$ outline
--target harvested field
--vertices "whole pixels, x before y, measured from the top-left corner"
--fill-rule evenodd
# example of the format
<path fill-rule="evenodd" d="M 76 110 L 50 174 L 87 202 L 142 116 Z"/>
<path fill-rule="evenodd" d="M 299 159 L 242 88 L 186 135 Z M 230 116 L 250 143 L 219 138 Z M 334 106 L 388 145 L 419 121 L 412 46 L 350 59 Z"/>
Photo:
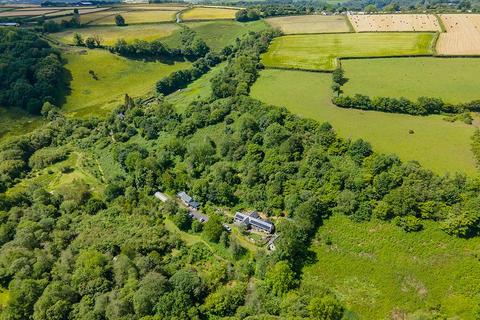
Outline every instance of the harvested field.
<path fill-rule="evenodd" d="M 105 10 L 107 11 L 103 11 L 92 13 L 81 15 L 81 20 L 82 24 L 94 24 L 95 21 L 103 19 L 108 17 L 112 17 L 114 20 L 114 16 L 118 14 L 122 14 L 122 16 L 125 12 L 126 11 L 116 10 Z"/>
<path fill-rule="evenodd" d="M 153 5 L 141 5 L 135 6 L 131 5 L 127 6 L 122 6 L 121 8 L 128 11 L 133 10 L 141 10 L 143 11 L 148 10 L 152 10 L 173 11 L 179 11 L 187 8 L 187 6 L 181 6 L 177 5 L 173 6 L 169 6 L 165 4 L 161 5 L 157 5 L 151 4 Z"/>
<path fill-rule="evenodd" d="M 98 35 L 103 41 L 103 45 L 113 45 L 117 40 L 121 38 L 129 42 L 133 41 L 135 39 L 139 39 L 148 41 L 152 41 L 157 39 L 164 38 L 170 35 L 175 31 L 179 29 L 178 25 L 171 23 L 172 24 L 167 23 L 163 24 L 148 24 L 130 25 L 121 27 L 115 26 L 99 26 L 68 30 L 51 35 L 63 43 L 69 44 L 73 44 L 73 35 L 78 32 L 84 38 L 91 36 Z"/>
<path fill-rule="evenodd" d="M 181 19 L 186 21 L 199 20 L 206 20 L 227 19 L 235 19 L 235 13 L 239 10 L 235 9 L 226 8 L 204 7 L 196 7 L 182 13 Z"/>
<path fill-rule="evenodd" d="M 274 39 L 269 49 L 262 57 L 262 61 L 266 67 L 289 68 L 311 70 L 333 70 L 336 66 L 336 59 L 339 57 L 368 57 L 424 55 L 433 53 L 431 49 L 434 37 L 434 33 L 345 33 L 343 34 L 293 35 L 281 37 Z"/>
<path fill-rule="evenodd" d="M 0 12 L 0 17 L 31 17 L 45 15 L 45 14 L 57 12 L 59 10 L 14 10 L 12 11 L 8 11 Z"/>
<path fill-rule="evenodd" d="M 312 15 L 305 15 L 301 16 L 294 16 L 276 17 L 265 19 L 272 27 L 280 29 L 283 33 L 288 34 L 320 33 L 334 33 L 349 32 L 350 28 L 344 16 L 334 16 Z"/>
<path fill-rule="evenodd" d="M 150 23 L 163 22 L 174 21 L 175 17 L 176 11 L 149 10 L 147 11 L 133 11 L 125 12 L 121 13 L 125 20 L 126 24 Z M 94 21 L 89 24 L 104 25 L 115 25 L 115 14 L 99 19 Z"/>
<path fill-rule="evenodd" d="M 426 14 L 379 14 L 375 15 L 349 15 L 348 17 L 356 32 L 430 32 L 441 31 L 440 25 L 437 19 L 434 15 Z"/>
<path fill-rule="evenodd" d="M 94 8 L 90 9 L 79 9 L 79 14 L 82 15 L 87 14 L 104 11 L 111 9 L 109 8 Z M 45 17 L 53 17 L 57 16 L 73 14 L 73 10 L 75 9 L 69 9 L 67 10 L 63 10 L 47 14 L 45 14 Z"/>
<path fill-rule="evenodd" d="M 441 55 L 480 55 L 480 15 L 476 14 L 445 14 L 440 16 L 447 32 L 441 34 L 437 43 L 437 53 Z"/>

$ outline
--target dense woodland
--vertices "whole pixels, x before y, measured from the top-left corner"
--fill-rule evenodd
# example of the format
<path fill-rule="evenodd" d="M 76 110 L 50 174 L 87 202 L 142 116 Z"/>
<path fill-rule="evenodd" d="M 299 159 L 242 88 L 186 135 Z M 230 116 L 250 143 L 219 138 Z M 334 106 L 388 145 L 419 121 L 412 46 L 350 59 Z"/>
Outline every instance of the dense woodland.
<path fill-rule="evenodd" d="M 39 114 L 42 106 L 44 102 L 48 101 L 52 103 L 57 103 L 65 90 L 67 84 L 68 78 L 60 57 L 60 53 L 50 47 L 48 43 L 40 38 L 34 33 L 23 30 L 17 29 L 2 28 L 0 31 L 0 88 L 0 106 L 21 108 L 33 114 Z"/>
<path fill-rule="evenodd" d="M 261 66 L 259 57 L 275 33 L 250 33 L 233 47 L 225 69 L 212 79 L 212 97 L 192 104 L 185 113 L 179 113 L 163 99 L 163 95 L 141 102 L 128 98 L 106 120 L 66 118 L 52 103 L 44 103 L 41 113 L 50 123 L 30 134 L 16 138 L 0 146 L 0 269 L 0 285 L 9 290 L 10 299 L 2 319 L 219 319 L 341 319 L 346 310 L 327 286 L 322 295 L 312 296 L 308 289 L 298 285 L 302 267 L 316 258 L 308 250 L 310 242 L 323 220 L 334 214 L 343 214 L 360 223 L 370 219 L 390 220 L 408 233 L 421 230 L 424 219 L 437 221 L 446 233 L 459 237 L 479 236 L 480 181 L 460 175 L 438 176 L 414 162 L 403 163 L 395 156 L 375 153 L 364 140 L 349 141 L 339 138 L 330 124 L 299 118 L 283 108 L 268 106 L 247 96 Z M 111 158 L 108 176 L 98 173 L 98 186 L 76 180 L 67 188 L 51 193 L 37 185 L 14 189 L 22 179 L 65 159 L 74 151 Z M 222 228 L 222 222 L 232 222 L 227 213 L 237 209 L 259 210 L 275 221 L 279 235 L 275 252 L 249 251 Z M 194 221 L 173 200 L 163 204 L 152 196 L 159 190 L 171 195 L 184 189 L 198 200 L 211 219 L 204 225 Z M 165 226 L 171 220 L 179 229 L 201 237 L 202 241 L 189 245 Z"/>

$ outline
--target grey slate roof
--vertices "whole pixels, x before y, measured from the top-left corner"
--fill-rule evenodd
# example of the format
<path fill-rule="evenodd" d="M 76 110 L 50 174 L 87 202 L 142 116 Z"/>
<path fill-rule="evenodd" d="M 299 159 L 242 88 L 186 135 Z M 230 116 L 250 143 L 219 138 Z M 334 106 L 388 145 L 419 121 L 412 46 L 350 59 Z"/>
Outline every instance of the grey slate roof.
<path fill-rule="evenodd" d="M 270 222 L 263 220 L 259 217 L 258 213 L 254 212 L 253 212 L 249 215 L 244 214 L 239 212 L 237 212 L 234 217 L 235 220 L 240 223 L 246 226 L 247 227 L 253 226 L 260 229 L 268 232 L 271 233 L 274 231 L 274 225 Z"/>

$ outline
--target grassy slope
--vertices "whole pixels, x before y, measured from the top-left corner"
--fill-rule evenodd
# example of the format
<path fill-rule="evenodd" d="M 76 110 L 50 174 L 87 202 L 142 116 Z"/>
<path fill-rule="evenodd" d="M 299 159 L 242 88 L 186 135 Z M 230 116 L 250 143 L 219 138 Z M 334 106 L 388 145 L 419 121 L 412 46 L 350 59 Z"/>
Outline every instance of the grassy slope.
<path fill-rule="evenodd" d="M 448 102 L 453 103 L 463 102 L 480 99 L 480 94 L 478 90 L 480 83 L 478 76 L 480 72 L 480 60 L 471 58 L 462 59 L 434 58 L 410 58 L 355 60 L 346 60 L 342 62 L 348 81 L 344 88 L 345 93 L 350 94 L 360 93 L 372 96 L 404 97 L 415 99 L 421 96 L 438 97 Z M 380 79 L 382 85 L 371 85 Z"/>
<path fill-rule="evenodd" d="M 6 109 L 0 107 L 0 141 L 9 137 L 12 136 L 24 134 L 29 132 L 40 126 L 43 122 L 42 118 L 33 116 L 30 115 L 21 110 L 15 109 Z"/>
<path fill-rule="evenodd" d="M 156 39 L 163 38 L 171 35 L 174 31 L 179 29 L 178 25 L 171 23 L 173 24 L 158 24 L 136 25 L 131 25 L 122 27 L 114 26 L 106 26 L 90 27 L 78 29 L 68 29 L 62 32 L 53 34 L 54 37 L 60 41 L 69 44 L 73 44 L 73 37 L 74 33 L 79 33 L 85 38 L 89 36 L 98 35 L 102 38 L 104 45 L 114 45 L 117 39 L 122 38 L 129 42 L 133 41 L 135 39 L 140 39 L 148 41 L 152 41 Z"/>
<path fill-rule="evenodd" d="M 399 55 L 418 55 L 431 54 L 431 45 L 433 40 L 434 34 L 430 33 L 354 33 L 350 34 L 299 35 L 286 36 L 277 38 L 273 41 L 267 53 L 264 54 L 262 61 L 266 66 L 275 67 L 308 69 L 323 70 L 332 70 L 335 66 L 335 57 L 344 57 L 382 56 Z"/>
<path fill-rule="evenodd" d="M 252 96 L 270 104 L 286 107 L 293 112 L 305 117 L 330 122 L 341 136 L 354 139 L 362 138 L 370 142 L 377 152 L 398 154 L 403 160 L 417 160 L 426 167 L 440 173 L 461 171 L 470 174 L 476 173 L 475 165 L 470 148 L 470 138 L 474 131 L 473 127 L 462 123 L 450 123 L 443 120 L 441 116 L 433 116 L 423 117 L 339 108 L 333 105 L 330 100 L 331 75 L 298 71 L 272 70 L 264 70 L 252 89 Z M 415 130 L 414 134 L 407 133 L 411 129 Z"/>
<path fill-rule="evenodd" d="M 210 80 L 224 68 L 225 64 L 224 62 L 206 74 L 189 85 L 185 88 L 177 91 L 167 97 L 167 101 L 174 105 L 176 110 L 179 112 L 183 112 L 193 101 L 206 98 L 211 95 L 211 89 Z"/>
<path fill-rule="evenodd" d="M 305 267 L 302 284 L 314 292 L 325 285 L 331 287 L 346 304 L 353 311 L 362 319 L 390 319 L 392 313 L 411 312 L 440 304 L 443 312 L 450 316 L 458 316 L 458 319 L 473 319 L 472 310 L 477 301 L 474 296 L 480 292 L 480 279 L 477 274 L 480 264 L 477 254 L 480 249 L 480 239 L 465 240 L 449 236 L 437 228 L 438 224 L 428 222 L 424 231 L 416 233 L 406 233 L 391 224 L 374 221 L 363 223 L 354 223 L 344 216 L 332 216 L 320 229 L 312 248 L 316 253 L 318 259 L 315 264 Z M 327 245 L 327 240 L 331 240 L 331 245 Z"/>
<path fill-rule="evenodd" d="M 100 115 L 104 114 L 122 102 L 125 94 L 136 97 L 146 94 L 154 89 L 154 85 L 158 80 L 174 71 L 188 67 L 189 63 L 183 62 L 170 65 L 157 62 L 146 62 L 126 59 L 102 50 L 87 50 L 85 54 L 80 54 L 76 52 L 66 54 L 67 61 L 66 68 L 72 73 L 71 89 L 71 93 L 66 99 L 66 103 L 63 107 L 66 111 L 81 116 L 91 114 Z M 100 80 L 96 80 L 89 74 L 89 70 L 93 70 Z"/>
<path fill-rule="evenodd" d="M 207 44 L 212 49 L 218 51 L 222 49 L 227 45 L 235 43 L 235 39 L 251 31 L 258 31 L 263 30 L 269 27 L 263 20 L 258 21 L 243 23 L 232 21 L 219 21 L 197 22 L 192 22 L 184 23 L 186 26 L 194 30 Z M 171 47 L 178 47 L 180 44 L 179 31 L 170 36 L 165 39 L 165 43 Z"/>
<path fill-rule="evenodd" d="M 216 8 L 197 7 L 184 11 L 181 15 L 181 19 L 185 21 L 192 20 L 203 20 L 226 19 L 234 19 L 235 17 L 236 9 Z"/>

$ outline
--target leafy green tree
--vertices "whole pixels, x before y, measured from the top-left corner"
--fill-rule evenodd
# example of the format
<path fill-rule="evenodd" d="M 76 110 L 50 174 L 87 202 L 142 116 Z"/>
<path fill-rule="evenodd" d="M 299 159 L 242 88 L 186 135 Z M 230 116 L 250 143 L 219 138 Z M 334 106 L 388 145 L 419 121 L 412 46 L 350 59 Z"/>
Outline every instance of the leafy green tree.
<path fill-rule="evenodd" d="M 109 278 L 109 275 L 111 271 L 111 266 L 106 256 L 95 250 L 86 250 L 81 252 L 80 253 L 76 261 L 74 271 L 72 275 L 72 282 L 78 292 L 82 295 L 108 291 L 111 287 L 111 282 Z"/>
<path fill-rule="evenodd" d="M 74 45 L 79 46 L 84 46 L 85 44 L 83 37 L 78 33 L 74 33 L 73 37 L 73 41 Z"/>
<path fill-rule="evenodd" d="M 203 233 L 208 240 L 214 242 L 219 242 L 221 236 L 224 230 L 220 216 L 214 214 L 209 217 L 209 219 L 205 224 L 203 229 Z"/>
<path fill-rule="evenodd" d="M 58 281 L 52 281 L 46 288 L 35 304 L 34 307 L 33 320 L 56 319 L 67 319 L 74 303 L 75 303 L 78 298 L 74 290 L 69 286 Z"/>
<path fill-rule="evenodd" d="M 282 296 L 295 287 L 298 283 L 294 272 L 287 261 L 280 261 L 275 264 L 271 270 L 267 271 L 265 279 L 266 284 L 268 285 L 274 295 Z"/>
<path fill-rule="evenodd" d="M 41 295 L 47 283 L 46 280 L 23 279 L 25 280 L 15 279 L 9 283 L 9 301 L 7 306 L 2 315 L 4 320 L 20 320 L 29 319 L 34 312 L 34 307 L 35 303 Z"/>
<path fill-rule="evenodd" d="M 208 314 L 214 317 L 222 317 L 233 316 L 235 312 L 238 307 L 244 304 L 245 299 L 246 287 L 244 283 L 238 283 L 232 286 L 224 286 L 219 289 L 207 297 L 204 304 L 202 309 Z"/>
<path fill-rule="evenodd" d="M 159 273 L 151 272 L 144 277 L 140 282 L 137 290 L 133 296 L 133 303 L 136 314 L 140 316 L 153 315 L 155 306 L 158 302 L 161 297 L 168 291 L 168 282 L 166 278 Z"/>
<path fill-rule="evenodd" d="M 116 15 L 115 18 L 115 22 L 117 26 L 124 26 L 126 25 L 124 17 L 121 15 Z"/>
<path fill-rule="evenodd" d="M 330 294 L 328 294 L 322 297 L 315 297 L 309 302 L 308 308 L 310 315 L 313 319 L 326 320 L 339 320 L 343 318 L 344 312 L 344 308 L 339 302 L 336 297 Z"/>
<path fill-rule="evenodd" d="M 192 224 L 192 218 L 189 214 L 189 211 L 185 209 L 180 209 L 172 218 L 173 221 L 177 227 L 181 230 L 186 231 L 190 229 Z"/>

